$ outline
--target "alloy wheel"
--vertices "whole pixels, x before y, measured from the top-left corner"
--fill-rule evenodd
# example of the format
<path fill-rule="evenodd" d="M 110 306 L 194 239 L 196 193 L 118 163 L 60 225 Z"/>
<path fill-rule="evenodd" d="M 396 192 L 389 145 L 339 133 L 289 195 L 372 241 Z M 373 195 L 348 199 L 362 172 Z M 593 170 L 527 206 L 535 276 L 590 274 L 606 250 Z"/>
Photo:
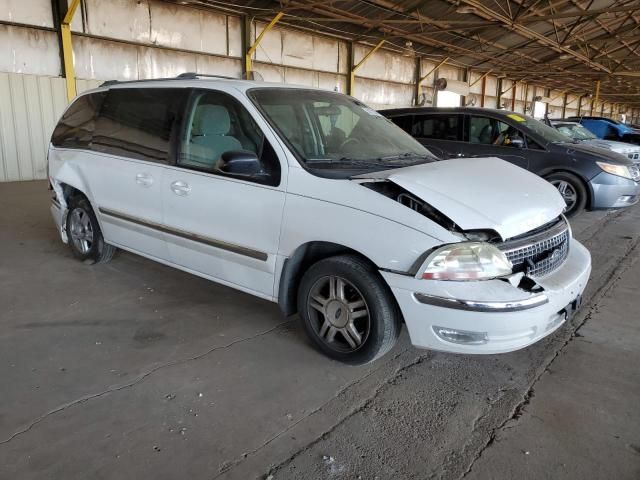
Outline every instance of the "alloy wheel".
<path fill-rule="evenodd" d="M 578 199 L 578 195 L 573 186 L 568 182 L 564 180 L 552 180 L 551 184 L 555 186 L 563 198 L 565 202 L 567 211 L 571 211 L 576 204 Z"/>
<path fill-rule="evenodd" d="M 93 231 L 89 214 L 81 208 L 75 208 L 72 212 L 69 218 L 71 239 L 77 250 L 83 254 L 87 254 L 90 251 L 93 244 Z"/>
<path fill-rule="evenodd" d="M 371 326 L 370 313 L 364 297 L 354 285 L 346 279 L 336 276 L 327 276 L 318 279 L 311 288 L 307 301 L 309 315 L 314 331 L 320 340 L 330 348 L 336 351 L 346 353 L 358 350 L 367 340 Z"/>

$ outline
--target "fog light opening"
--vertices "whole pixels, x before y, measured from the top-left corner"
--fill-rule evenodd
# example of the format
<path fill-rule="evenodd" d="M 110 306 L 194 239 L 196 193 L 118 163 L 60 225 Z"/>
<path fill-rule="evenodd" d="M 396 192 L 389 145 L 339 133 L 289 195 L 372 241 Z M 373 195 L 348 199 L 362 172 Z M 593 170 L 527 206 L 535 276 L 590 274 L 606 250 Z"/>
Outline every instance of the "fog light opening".
<path fill-rule="evenodd" d="M 437 336 L 445 341 L 458 344 L 471 345 L 480 345 L 488 343 L 488 336 L 487 332 L 475 332 L 434 326 L 433 329 Z"/>

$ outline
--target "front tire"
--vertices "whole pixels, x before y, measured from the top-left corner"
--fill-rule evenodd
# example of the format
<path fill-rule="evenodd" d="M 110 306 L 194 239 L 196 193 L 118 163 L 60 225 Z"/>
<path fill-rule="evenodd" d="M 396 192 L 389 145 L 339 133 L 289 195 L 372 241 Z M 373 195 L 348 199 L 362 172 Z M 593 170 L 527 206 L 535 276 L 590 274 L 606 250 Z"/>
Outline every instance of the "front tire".
<path fill-rule="evenodd" d="M 105 242 L 100 227 L 94 212 L 88 200 L 83 196 L 75 196 L 69 200 L 69 208 L 66 223 L 66 231 L 69 245 L 75 257 L 88 264 L 101 263 L 108 262 L 113 256 L 117 248 Z"/>
<path fill-rule="evenodd" d="M 587 204 L 588 196 L 587 190 L 582 181 L 576 175 L 566 172 L 556 172 L 546 177 L 546 180 L 556 187 L 565 201 L 566 206 L 565 217 L 571 217 L 575 216 L 584 210 Z"/>
<path fill-rule="evenodd" d="M 394 346 L 399 335 L 401 323 L 401 314 L 394 297 L 376 269 L 363 259 L 353 255 L 342 255 L 322 260 L 311 266 L 302 278 L 298 292 L 298 310 L 306 333 L 317 348 L 329 357 L 345 363 L 356 365 L 372 362 L 386 353 Z"/>

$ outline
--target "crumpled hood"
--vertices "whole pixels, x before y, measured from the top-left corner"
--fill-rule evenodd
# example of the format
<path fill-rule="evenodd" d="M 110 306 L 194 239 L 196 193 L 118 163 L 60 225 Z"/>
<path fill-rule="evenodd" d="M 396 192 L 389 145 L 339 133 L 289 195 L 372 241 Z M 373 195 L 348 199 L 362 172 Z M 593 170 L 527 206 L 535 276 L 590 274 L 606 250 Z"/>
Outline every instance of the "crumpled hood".
<path fill-rule="evenodd" d="M 505 239 L 522 234 L 551 221 L 561 214 L 565 206 L 565 202 L 553 186 L 539 177 L 521 168 L 494 157 L 489 158 L 453 159 L 397 169 L 362 174 L 353 178 L 387 180 L 395 183 L 429 204 L 451 219 L 464 230 L 485 229 L 494 229 Z"/>

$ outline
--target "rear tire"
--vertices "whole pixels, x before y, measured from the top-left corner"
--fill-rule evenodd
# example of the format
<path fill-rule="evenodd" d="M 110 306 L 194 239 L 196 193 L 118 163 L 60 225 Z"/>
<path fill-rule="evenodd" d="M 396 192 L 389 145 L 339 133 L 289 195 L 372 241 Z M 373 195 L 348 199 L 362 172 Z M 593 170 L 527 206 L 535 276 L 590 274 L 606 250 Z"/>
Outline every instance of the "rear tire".
<path fill-rule="evenodd" d="M 298 291 L 298 309 L 305 332 L 317 348 L 329 357 L 348 364 L 357 365 L 372 362 L 386 353 L 395 345 L 401 326 L 401 313 L 391 291 L 375 268 L 364 260 L 354 255 L 342 255 L 321 260 L 312 266 L 303 276 Z"/>
<path fill-rule="evenodd" d="M 566 205 L 565 216 L 570 217 L 575 216 L 584 210 L 587 204 L 588 196 L 587 190 L 580 178 L 573 174 L 566 172 L 557 172 L 547 176 L 546 180 L 556 187 L 565 201 Z"/>
<path fill-rule="evenodd" d="M 111 260 L 116 251 L 116 247 L 105 243 L 99 224 L 89 201 L 83 196 L 75 196 L 70 199 L 68 213 L 66 223 L 66 230 L 69 246 L 75 257 L 87 264 L 105 263 Z"/>

